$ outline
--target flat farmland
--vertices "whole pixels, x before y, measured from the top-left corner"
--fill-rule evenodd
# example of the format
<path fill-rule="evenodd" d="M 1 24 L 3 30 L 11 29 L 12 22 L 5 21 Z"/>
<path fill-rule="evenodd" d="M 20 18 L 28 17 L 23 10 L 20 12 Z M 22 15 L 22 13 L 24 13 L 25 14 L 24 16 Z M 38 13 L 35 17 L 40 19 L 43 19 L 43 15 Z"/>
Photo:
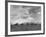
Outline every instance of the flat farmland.
<path fill-rule="evenodd" d="M 41 24 L 37 24 L 29 23 L 31 24 L 26 23 L 28 24 L 23 24 L 19 25 L 17 24 L 11 25 L 11 32 L 16 31 L 32 31 L 41 30 Z"/>

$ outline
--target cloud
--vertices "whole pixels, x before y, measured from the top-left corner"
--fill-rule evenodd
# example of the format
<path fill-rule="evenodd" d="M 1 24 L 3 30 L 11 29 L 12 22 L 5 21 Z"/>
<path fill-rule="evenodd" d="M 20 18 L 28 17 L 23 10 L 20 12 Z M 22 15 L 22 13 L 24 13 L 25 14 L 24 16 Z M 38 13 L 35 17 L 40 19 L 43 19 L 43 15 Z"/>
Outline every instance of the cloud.
<path fill-rule="evenodd" d="M 35 23 L 40 22 L 40 21 L 41 17 L 40 19 L 41 14 L 40 16 L 40 10 L 39 12 L 40 8 L 41 7 L 34 7 L 36 8 L 32 7 L 33 8 L 28 7 L 24 8 L 21 6 L 11 6 L 11 13 L 10 11 L 11 16 L 10 19 L 12 20 L 10 20 L 12 24 L 14 24 L 18 23 L 18 24 L 30 22 L 34 22 Z M 33 10 L 30 10 L 31 9 Z M 29 12 L 30 12 L 30 13 L 29 14 Z M 34 12 L 35 12 L 35 13 L 34 14 Z M 38 13 L 37 14 L 37 12 L 38 12 Z"/>

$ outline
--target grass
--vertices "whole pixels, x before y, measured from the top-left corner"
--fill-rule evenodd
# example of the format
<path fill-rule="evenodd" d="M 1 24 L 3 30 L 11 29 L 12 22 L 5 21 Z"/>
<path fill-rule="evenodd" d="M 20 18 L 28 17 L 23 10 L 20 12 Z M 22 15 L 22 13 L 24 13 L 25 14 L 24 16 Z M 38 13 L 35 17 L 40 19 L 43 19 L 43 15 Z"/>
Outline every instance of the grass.
<path fill-rule="evenodd" d="M 17 24 L 11 25 L 11 32 L 16 31 L 32 31 L 41 30 L 41 24 L 29 23 L 25 23 L 27 24 L 19 24 L 21 25 Z"/>

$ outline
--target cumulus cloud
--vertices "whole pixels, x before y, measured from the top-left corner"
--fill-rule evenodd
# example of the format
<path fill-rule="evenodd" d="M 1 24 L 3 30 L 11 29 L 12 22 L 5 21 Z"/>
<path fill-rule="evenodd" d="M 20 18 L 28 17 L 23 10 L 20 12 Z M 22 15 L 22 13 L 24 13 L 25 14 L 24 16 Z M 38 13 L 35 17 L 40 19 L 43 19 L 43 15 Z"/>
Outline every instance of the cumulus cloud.
<path fill-rule="evenodd" d="M 19 23 L 17 24 L 25 23 L 30 22 L 28 23 L 33 22 L 35 23 L 40 22 L 38 23 L 42 22 L 39 20 L 41 20 L 40 15 L 41 17 L 40 12 L 40 8 L 36 7 L 28 7 L 24 8 L 21 6 L 11 6 L 11 9 L 10 16 L 11 14 L 10 19 L 11 24 L 14 24 Z"/>

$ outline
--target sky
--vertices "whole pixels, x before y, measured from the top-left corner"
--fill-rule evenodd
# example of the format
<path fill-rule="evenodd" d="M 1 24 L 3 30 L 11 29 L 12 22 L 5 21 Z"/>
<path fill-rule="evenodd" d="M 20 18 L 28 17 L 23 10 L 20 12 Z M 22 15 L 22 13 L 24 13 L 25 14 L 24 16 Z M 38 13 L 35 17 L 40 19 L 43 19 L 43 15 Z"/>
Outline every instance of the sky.
<path fill-rule="evenodd" d="M 41 21 L 41 7 L 39 6 L 28 6 L 16 5 L 11 5 L 10 8 L 10 21 L 12 24 L 19 23 L 19 24 L 24 23 L 31 22 L 36 23 L 40 23 Z"/>

